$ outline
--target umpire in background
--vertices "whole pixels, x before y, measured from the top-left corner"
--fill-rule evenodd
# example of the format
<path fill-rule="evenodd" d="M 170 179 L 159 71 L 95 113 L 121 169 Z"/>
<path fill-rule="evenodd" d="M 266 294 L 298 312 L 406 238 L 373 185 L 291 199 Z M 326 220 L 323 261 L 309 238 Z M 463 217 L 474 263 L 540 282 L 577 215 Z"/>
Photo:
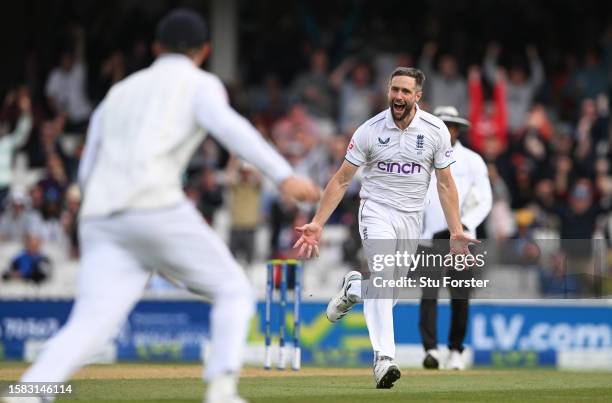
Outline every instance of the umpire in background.
<path fill-rule="evenodd" d="M 469 121 L 460 117 L 456 108 L 451 105 L 435 108 L 434 114 L 446 123 L 450 133 L 454 156 L 456 163 L 451 166 L 452 175 L 455 180 L 459 197 L 461 220 L 465 231 L 472 237 L 476 237 L 476 229 L 488 215 L 492 206 L 492 194 L 486 164 L 478 154 L 462 145 L 458 139 L 461 130 L 469 126 Z M 450 236 L 436 189 L 436 179 L 433 175 L 427 194 L 421 240 L 433 240 L 433 246 L 421 246 L 421 250 L 445 255 L 449 253 L 448 241 L 442 242 L 436 240 L 448 240 Z M 451 289 L 451 323 L 448 344 L 450 352 L 446 366 L 447 369 L 464 369 L 465 365 L 462 358 L 463 344 L 467 328 L 469 289 Z M 420 305 L 420 315 L 419 328 L 426 355 L 423 364 L 425 368 L 436 369 L 440 367 L 440 357 L 437 348 L 437 308 L 438 288 L 424 288 Z M 450 270 L 447 274 L 454 278 L 462 278 L 470 275 L 467 270 L 462 271 Z M 429 271 L 429 277 L 439 279 L 443 274 L 438 267 Z"/>

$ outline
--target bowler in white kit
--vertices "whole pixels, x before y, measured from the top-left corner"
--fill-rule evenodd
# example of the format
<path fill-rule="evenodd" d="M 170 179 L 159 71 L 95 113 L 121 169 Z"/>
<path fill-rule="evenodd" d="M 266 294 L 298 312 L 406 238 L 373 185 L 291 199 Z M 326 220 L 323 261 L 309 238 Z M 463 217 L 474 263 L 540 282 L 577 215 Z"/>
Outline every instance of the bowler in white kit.
<path fill-rule="evenodd" d="M 415 252 L 420 234 L 424 202 L 431 176 L 435 169 L 438 180 L 438 191 L 451 234 L 450 245 L 453 253 L 466 253 L 468 242 L 478 242 L 465 235 L 460 224 L 457 192 L 449 167 L 454 162 L 449 132 L 441 120 L 419 108 L 417 104 L 422 95 L 424 75 L 419 69 L 398 67 L 391 75 L 388 90 L 389 107 L 361 125 L 355 132 L 349 144 L 345 160 L 324 191 L 320 205 L 311 223 L 296 229 L 302 233 L 295 246 L 300 248 L 300 254 L 308 257 L 319 254 L 318 243 L 324 225 L 339 203 L 358 168 L 363 167 L 362 186 L 360 194 L 359 228 L 366 255 L 370 256 L 381 251 L 371 250 L 374 241 L 387 240 L 387 245 L 396 245 L 395 240 L 409 241 L 402 249 L 409 248 L 411 253 Z M 374 377 L 377 388 L 390 388 L 400 376 L 400 370 L 395 361 L 395 344 L 393 328 L 393 298 L 368 298 L 368 292 L 364 292 L 364 312 L 374 355 Z M 345 276 L 342 291 L 328 304 L 327 315 L 331 321 L 336 321 L 345 315 L 361 297 L 361 274 L 353 270 Z M 393 274 L 400 278 L 405 272 L 398 270 Z M 395 248 L 387 253 L 395 253 Z"/>
<path fill-rule="evenodd" d="M 320 190 L 309 180 L 294 176 L 289 165 L 260 135 L 250 124 L 230 107 L 225 89 L 217 77 L 198 68 L 208 55 L 209 45 L 205 22 L 199 15 L 189 9 L 178 9 L 168 14 L 159 24 L 156 37 L 158 58 L 150 67 L 135 73 L 112 87 L 93 115 L 90 124 L 85 152 L 79 171 L 79 181 L 84 193 L 79 231 L 82 252 L 76 301 L 67 323 L 47 344 L 35 363 L 22 377 L 21 382 L 64 382 L 114 336 L 141 295 L 149 279 L 156 271 L 174 278 L 196 293 L 207 296 L 212 300 L 210 354 L 207 361 L 205 376 L 209 383 L 206 398 L 207 402 L 242 402 L 236 388 L 249 321 L 254 310 L 255 297 L 247 278 L 221 239 L 205 222 L 183 193 L 181 176 L 192 154 L 208 131 L 225 147 L 255 165 L 276 182 L 285 197 L 303 201 L 317 201 Z"/>

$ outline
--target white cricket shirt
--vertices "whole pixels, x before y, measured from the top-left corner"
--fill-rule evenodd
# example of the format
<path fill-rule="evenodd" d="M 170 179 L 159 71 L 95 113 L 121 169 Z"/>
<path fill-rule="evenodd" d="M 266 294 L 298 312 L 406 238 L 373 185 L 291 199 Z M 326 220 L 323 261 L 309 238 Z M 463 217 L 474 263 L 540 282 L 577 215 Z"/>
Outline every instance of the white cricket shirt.
<path fill-rule="evenodd" d="M 455 182 L 458 194 L 461 221 L 467 228 L 467 232 L 470 236 L 475 237 L 475 230 L 484 220 L 492 209 L 492 193 L 486 165 L 483 159 L 475 152 L 465 147 L 457 140 L 453 148 L 456 163 L 451 166 L 451 173 Z M 428 188 L 426 205 L 423 222 L 423 229 L 421 239 L 432 239 L 433 234 L 449 229 L 447 224 L 439 198 L 435 173 Z"/>
<path fill-rule="evenodd" d="M 225 147 L 256 166 L 276 182 L 280 182 L 292 173 L 290 166 L 260 135 L 247 120 L 242 117 L 229 106 L 225 89 L 217 77 L 196 67 L 188 57 L 177 54 L 168 54 L 159 58 L 148 68 L 135 73 L 112 87 L 103 101 L 93 114 L 90 124 L 85 152 L 79 171 L 79 181 L 85 193 L 81 213 L 82 217 L 103 216 L 122 211 L 161 208 L 176 205 L 186 198 L 182 189 L 181 176 L 193 152 L 203 139 L 207 129 Z"/>
<path fill-rule="evenodd" d="M 409 212 L 422 211 L 433 168 L 445 168 L 454 162 L 449 130 L 440 119 L 420 109 L 417 104 L 415 115 L 409 126 L 404 130 L 399 129 L 393 119 L 390 109 L 383 111 L 361 125 L 355 132 L 348 147 L 345 159 L 356 166 L 363 166 L 362 187 L 360 193 L 362 199 L 370 199 L 402 211 Z"/>

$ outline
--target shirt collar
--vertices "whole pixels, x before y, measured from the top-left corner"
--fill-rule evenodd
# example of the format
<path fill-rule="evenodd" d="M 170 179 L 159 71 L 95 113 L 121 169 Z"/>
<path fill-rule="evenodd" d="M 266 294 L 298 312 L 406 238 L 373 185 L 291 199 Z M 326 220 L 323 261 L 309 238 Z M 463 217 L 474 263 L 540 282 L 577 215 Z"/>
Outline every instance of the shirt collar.
<path fill-rule="evenodd" d="M 464 148 L 458 139 L 455 143 L 456 144 L 452 147 L 454 151 L 455 150 L 456 150 Z"/>
<path fill-rule="evenodd" d="M 395 122 L 392 115 L 391 108 L 390 106 L 386 111 L 386 126 L 388 129 L 392 129 L 401 130 L 395 123 Z M 421 110 L 417 103 L 415 105 L 416 110 L 414 116 L 408 127 L 409 128 L 416 124 L 416 120 L 420 116 Z"/>
<path fill-rule="evenodd" d="M 155 60 L 154 65 L 160 65 L 172 63 L 182 63 L 180 64 L 188 63 L 193 64 L 193 61 L 187 56 L 183 54 L 177 53 L 164 53 Z"/>

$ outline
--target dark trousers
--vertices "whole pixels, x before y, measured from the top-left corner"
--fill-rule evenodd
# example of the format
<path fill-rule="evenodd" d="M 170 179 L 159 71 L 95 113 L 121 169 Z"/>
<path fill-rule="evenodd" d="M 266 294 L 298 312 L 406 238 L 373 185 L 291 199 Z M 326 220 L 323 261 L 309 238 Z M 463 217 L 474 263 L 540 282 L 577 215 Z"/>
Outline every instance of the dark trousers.
<path fill-rule="evenodd" d="M 451 324 L 448 339 L 448 348 L 462 352 L 464 348 L 463 343 L 467 330 L 469 306 L 469 300 L 465 299 L 451 299 L 450 305 L 451 307 Z M 433 349 L 437 349 L 438 342 L 437 337 L 437 299 L 421 299 L 420 304 L 420 312 L 419 328 L 423 345 L 426 350 Z"/>
<path fill-rule="evenodd" d="M 460 289 L 450 288 L 451 297 L 450 306 L 451 310 L 450 327 L 448 338 L 448 348 L 462 352 L 464 348 L 463 344 L 467 330 L 468 317 L 469 311 L 469 290 L 464 288 Z M 436 349 L 438 345 L 437 332 L 437 322 L 438 288 L 423 288 L 419 312 L 419 329 L 423 345 L 425 350 Z M 450 234 L 446 231 L 434 235 L 435 244 L 434 248 L 418 247 L 426 253 L 436 253 L 444 255 L 448 253 L 448 241 L 439 241 L 442 239 L 448 240 Z M 447 275 L 456 279 L 465 279 L 471 276 L 466 269 L 460 272 L 455 270 L 448 270 Z M 445 271 L 435 268 L 432 270 L 427 270 L 423 272 L 428 278 L 435 279 L 440 279 Z"/>
<path fill-rule="evenodd" d="M 229 246 L 233 255 L 237 258 L 242 255 L 248 264 L 251 264 L 254 258 L 255 250 L 255 236 L 256 232 L 255 229 L 231 229 Z"/>

